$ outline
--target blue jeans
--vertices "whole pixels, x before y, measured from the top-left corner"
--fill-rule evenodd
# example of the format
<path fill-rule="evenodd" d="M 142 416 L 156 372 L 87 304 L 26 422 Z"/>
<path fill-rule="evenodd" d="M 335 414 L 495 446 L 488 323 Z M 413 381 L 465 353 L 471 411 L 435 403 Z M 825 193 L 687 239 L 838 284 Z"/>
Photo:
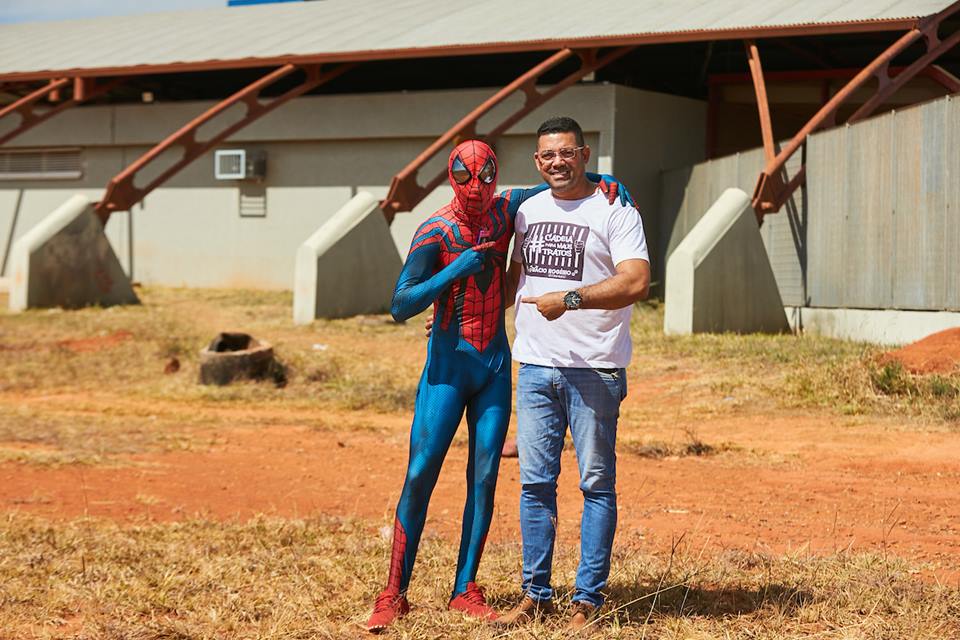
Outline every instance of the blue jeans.
<path fill-rule="evenodd" d="M 523 547 L 523 590 L 533 600 L 549 600 L 555 595 L 550 585 L 557 518 L 557 480 L 560 474 L 561 454 L 568 424 L 576 451 L 584 503 L 581 525 L 581 555 L 577 572 L 573 600 L 599 606 L 603 603 L 617 518 L 615 483 L 616 473 L 615 440 L 620 403 L 627 392 L 625 369 L 603 370 L 587 368 L 560 368 L 521 364 L 517 383 L 518 446 L 521 482 L 520 516 Z"/>

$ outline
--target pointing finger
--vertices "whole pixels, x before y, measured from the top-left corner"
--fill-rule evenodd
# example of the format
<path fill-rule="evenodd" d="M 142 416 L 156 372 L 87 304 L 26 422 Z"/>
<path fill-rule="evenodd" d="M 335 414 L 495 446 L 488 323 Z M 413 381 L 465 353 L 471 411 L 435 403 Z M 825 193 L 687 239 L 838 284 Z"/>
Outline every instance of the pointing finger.
<path fill-rule="evenodd" d="M 538 302 L 539 298 L 540 297 L 536 297 L 526 296 L 521 298 L 521 303 L 528 303 L 535 304 Z"/>
<path fill-rule="evenodd" d="M 495 241 L 489 241 L 473 246 L 474 250 L 479 251 L 484 251 L 491 248 L 496 244 Z"/>

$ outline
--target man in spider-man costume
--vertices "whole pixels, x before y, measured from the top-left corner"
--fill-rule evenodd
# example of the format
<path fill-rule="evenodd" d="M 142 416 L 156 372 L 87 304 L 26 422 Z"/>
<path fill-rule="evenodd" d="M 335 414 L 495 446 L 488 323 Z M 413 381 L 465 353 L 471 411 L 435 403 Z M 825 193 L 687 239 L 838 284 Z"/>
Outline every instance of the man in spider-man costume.
<path fill-rule="evenodd" d="M 470 140 L 459 144 L 450 155 L 447 171 L 456 197 L 426 220 L 416 232 L 392 299 L 392 314 L 397 321 L 406 320 L 434 304 L 434 324 L 415 405 L 406 478 L 397 509 L 387 588 L 378 596 L 366 629 L 377 633 L 409 611 L 406 593 L 425 520 L 427 507 L 444 458 L 465 410 L 469 435 L 466 500 L 455 583 L 449 609 L 491 620 L 497 615 L 486 602 L 482 591 L 474 582 L 492 516 L 499 463 L 511 412 L 511 358 L 504 326 L 506 260 L 517 209 L 523 200 L 549 187 L 545 184 L 529 189 L 515 189 L 495 194 L 499 165 L 492 149 L 482 141 Z M 590 176 L 601 185 L 611 202 L 618 196 L 628 200 L 630 195 L 608 176 Z"/>

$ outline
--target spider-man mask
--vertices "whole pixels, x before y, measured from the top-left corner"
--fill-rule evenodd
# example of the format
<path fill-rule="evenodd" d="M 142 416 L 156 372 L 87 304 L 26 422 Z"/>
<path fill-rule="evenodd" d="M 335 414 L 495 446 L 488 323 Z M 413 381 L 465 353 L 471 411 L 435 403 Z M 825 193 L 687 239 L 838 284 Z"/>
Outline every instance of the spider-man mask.
<path fill-rule="evenodd" d="M 455 196 L 453 204 L 457 211 L 472 216 L 479 215 L 488 209 L 495 195 L 497 179 L 497 161 L 493 150 L 486 144 L 477 140 L 468 140 L 456 146 L 451 153 L 448 164 L 448 174 Z"/>

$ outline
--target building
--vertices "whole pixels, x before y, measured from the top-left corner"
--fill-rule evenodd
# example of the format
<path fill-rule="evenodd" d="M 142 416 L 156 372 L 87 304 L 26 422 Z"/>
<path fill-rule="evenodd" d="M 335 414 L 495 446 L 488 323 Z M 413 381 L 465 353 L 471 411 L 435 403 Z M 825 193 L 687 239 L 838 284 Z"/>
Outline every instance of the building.
<path fill-rule="evenodd" d="M 444 187 L 424 190 L 408 179 L 420 175 L 422 184 L 441 171 L 446 151 L 408 167 L 425 149 L 467 134 L 492 135 L 501 161 L 501 186 L 538 182 L 530 157 L 536 125 L 546 116 L 572 114 L 585 126 L 598 170 L 612 172 L 632 188 L 644 215 L 658 281 L 683 209 L 705 207 L 675 198 L 678 179 L 703 173 L 702 161 L 763 147 L 753 178 L 737 176 L 736 184 L 757 185 L 754 204 L 768 237 L 792 228 L 785 211 L 805 187 L 799 168 L 808 134 L 832 125 L 940 98 L 960 90 L 957 42 L 958 8 L 949 2 L 822 3 L 701 1 L 608 3 L 603 7 L 562 0 L 545 13 L 539 3 L 495 1 L 454 8 L 434 0 L 368 3 L 379 18 L 345 0 L 329 0 L 0 27 L 0 143 L 0 267 L 10 276 L 9 254 L 14 241 L 76 191 L 94 200 L 124 271 L 134 280 L 149 284 L 292 288 L 296 248 L 360 190 L 381 197 L 398 255 L 403 255 L 419 219 L 450 197 Z M 267 162 L 262 178 L 217 180 L 215 151 L 242 150 Z M 775 162 L 774 140 L 794 141 L 793 165 Z M 783 297 L 799 306 L 815 305 L 805 289 L 796 297 L 779 277 Z M 795 242 L 797 268 L 806 273 L 809 255 Z M 893 300 L 858 301 L 874 309 L 891 308 Z M 884 77 L 879 93 L 862 78 Z M 816 116 L 832 100 L 838 102 L 825 119 Z M 269 112 L 262 105 L 272 100 L 284 103 Z"/>

